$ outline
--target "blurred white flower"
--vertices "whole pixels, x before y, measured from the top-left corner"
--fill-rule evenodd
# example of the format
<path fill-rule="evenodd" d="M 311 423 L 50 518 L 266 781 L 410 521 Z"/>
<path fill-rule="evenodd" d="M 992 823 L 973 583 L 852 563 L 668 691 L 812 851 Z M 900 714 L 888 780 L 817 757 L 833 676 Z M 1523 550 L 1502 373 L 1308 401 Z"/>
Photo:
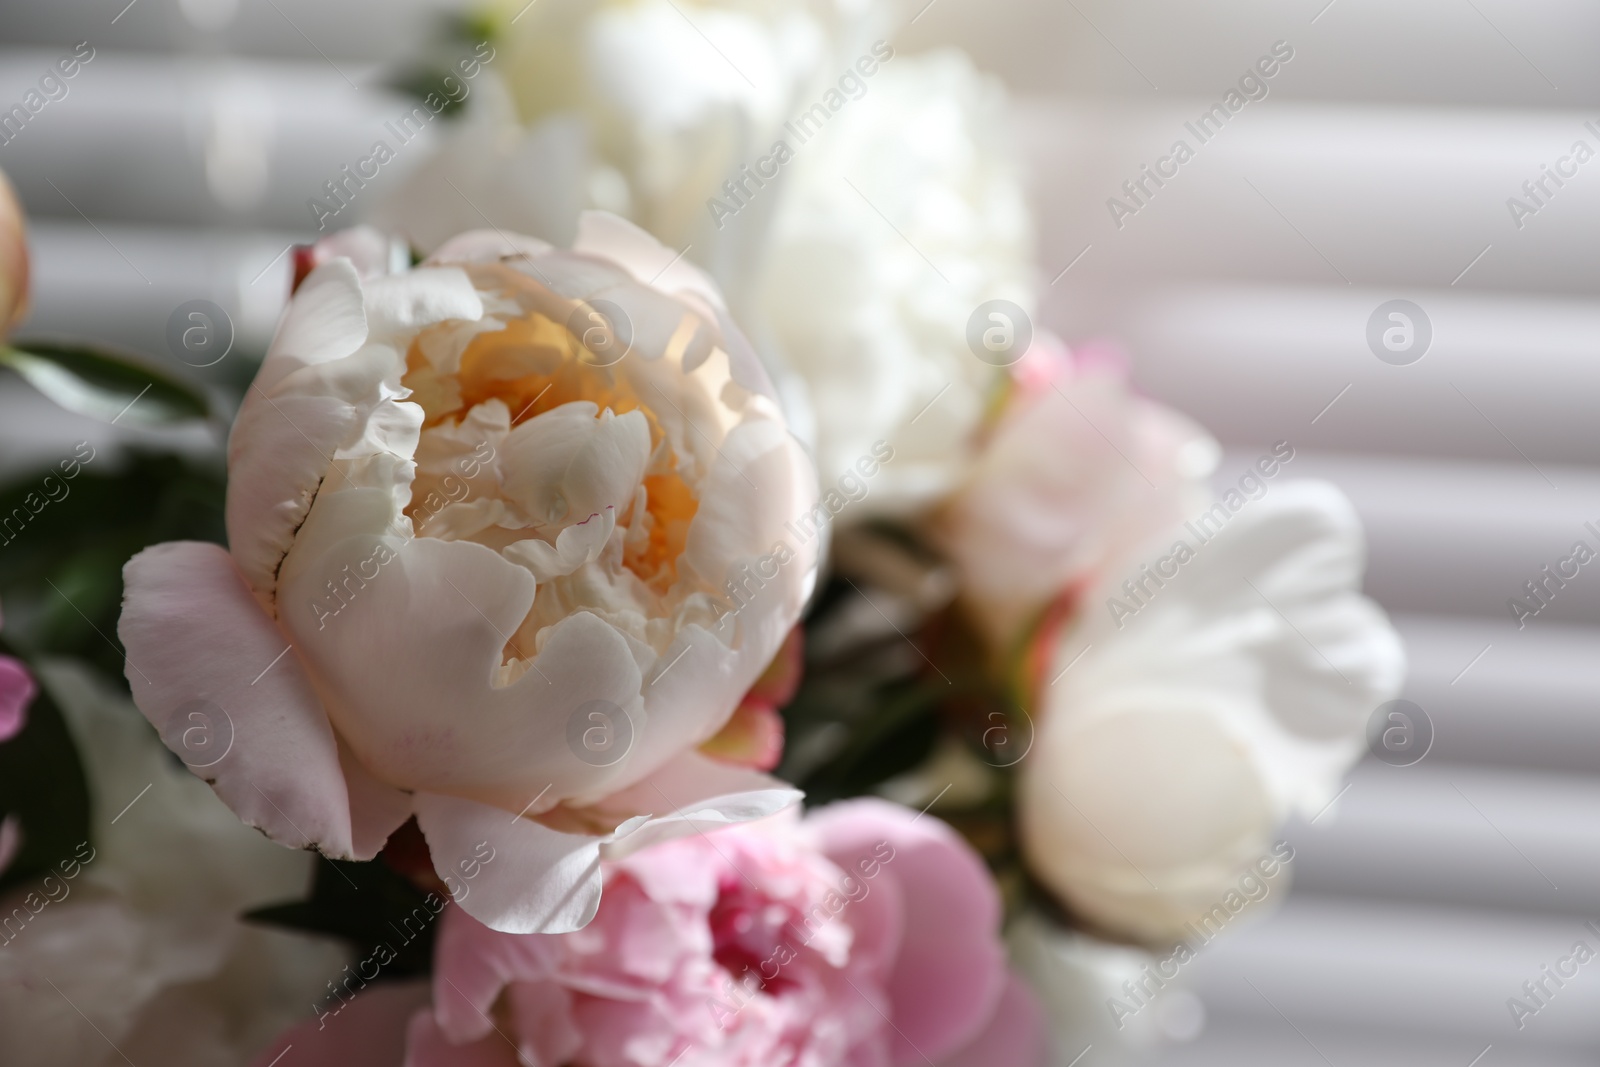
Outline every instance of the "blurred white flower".
<path fill-rule="evenodd" d="M 1091 1044 L 1096 1048 L 1095 1063 L 1114 1066 L 1129 1062 L 1159 1041 L 1157 1014 L 1150 1012 L 1119 1020 L 1107 1007 L 1108 1001 L 1127 998 L 1127 986 L 1154 985 L 1148 976 L 1157 959 L 1151 953 L 1133 946 L 1102 941 L 1081 931 L 1061 927 L 1036 911 L 1028 910 L 1019 915 L 1006 931 L 1011 962 L 1038 996 L 1049 1024 L 1052 1052 L 1050 1067 L 1067 1067 Z"/>
<path fill-rule="evenodd" d="M 61 706 L 85 766 L 92 798 L 92 859 L 53 892 L 59 902 L 46 903 L 0 950 L 0 1025 L 7 1067 L 109 1067 L 129 1062 L 176 1067 L 230 1067 L 244 1062 L 282 1027 L 309 1014 L 313 1000 L 344 963 L 344 953 L 332 943 L 242 923 L 237 917 L 244 910 L 303 896 L 311 879 L 314 856 L 282 849 L 242 823 L 199 780 L 175 762 L 135 708 L 74 667 L 47 668 L 44 680 Z M 0 901 L 0 911 L 10 917 L 30 891 L 19 887 Z"/>
<path fill-rule="evenodd" d="M 865 95 L 842 108 L 816 137 L 797 146 L 782 207 L 773 223 L 757 302 L 788 365 L 808 386 L 817 416 L 816 453 L 822 478 L 835 477 L 880 438 L 892 444 L 896 458 L 858 514 L 903 512 L 939 498 L 954 486 L 1000 371 L 975 357 L 966 340 L 967 322 L 980 303 L 997 298 L 1032 308 L 1031 223 L 1007 135 L 1007 100 L 997 81 L 979 74 L 963 54 L 952 50 L 917 56 L 894 55 L 870 80 Z"/>
<path fill-rule="evenodd" d="M 1185 562 L 1162 566 L 1159 580 L 1138 564 L 1168 559 L 1177 530 L 1085 593 L 1080 617 L 1054 644 L 1040 676 L 1038 743 L 1022 767 L 1018 811 L 1025 854 L 1033 872 L 1083 918 L 1098 926 L 1155 943 L 1183 937 L 1186 925 L 1224 900 L 1247 869 L 1270 850 L 1274 830 L 1294 811 L 1313 817 L 1335 797 L 1341 776 L 1359 755 L 1368 715 L 1397 692 L 1403 676 L 1403 649 L 1382 611 L 1359 592 L 1365 545 L 1355 512 L 1341 492 L 1324 483 L 1289 481 L 1242 505 L 1202 543 L 1188 528 L 1180 533 L 1193 549 Z M 1140 584 L 1142 605 L 1132 618 L 1109 607 L 1113 598 L 1127 602 L 1123 577 Z"/>
<path fill-rule="evenodd" d="M 836 38 L 864 23 L 859 0 L 538 0 L 496 0 L 488 10 L 498 28 L 495 57 L 477 81 L 463 121 L 448 129 L 435 153 L 379 211 L 376 220 L 430 250 L 455 233 L 488 225 L 570 245 L 580 210 L 597 208 L 623 215 L 705 268 L 720 282 L 736 311 L 776 195 L 743 216 L 738 224 L 718 228 L 706 206 L 725 181 L 766 153 L 817 77 L 825 77 Z"/>

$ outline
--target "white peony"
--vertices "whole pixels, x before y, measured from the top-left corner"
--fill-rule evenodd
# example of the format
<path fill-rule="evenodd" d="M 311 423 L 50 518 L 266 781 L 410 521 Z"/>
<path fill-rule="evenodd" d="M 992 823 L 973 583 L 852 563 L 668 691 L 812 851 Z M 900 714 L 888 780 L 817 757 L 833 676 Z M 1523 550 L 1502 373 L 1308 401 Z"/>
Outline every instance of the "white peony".
<path fill-rule="evenodd" d="M 1031 222 L 1007 134 L 1007 100 L 997 81 L 979 74 L 961 52 L 943 51 L 921 56 L 894 55 L 868 80 L 865 95 L 844 105 L 819 135 L 796 146 L 783 205 L 772 227 L 757 304 L 790 367 L 808 386 L 817 421 L 815 448 L 824 483 L 846 471 L 880 439 L 891 443 L 896 455 L 855 515 L 907 510 L 934 501 L 954 487 L 1001 371 L 977 358 L 967 345 L 967 321 L 982 302 L 1003 298 L 1031 311 L 1033 285 Z"/>
<path fill-rule="evenodd" d="M 53 882 L 46 890 L 55 898 L 17 928 L 15 909 L 27 911 L 29 890 L 19 887 L 0 901 L 11 938 L 0 950 L 0 1044 L 7 1067 L 110 1067 L 128 1062 L 176 1067 L 231 1067 L 244 1062 L 282 1027 L 309 1015 L 313 1001 L 344 964 L 343 952 L 331 943 L 243 923 L 236 917 L 245 910 L 305 895 L 315 857 L 279 848 L 242 823 L 197 779 L 173 760 L 148 724 L 125 699 L 111 695 L 75 667 L 55 667 L 44 678 L 61 706 L 85 766 L 92 798 L 92 851 L 82 849 L 75 879 Z"/>
<path fill-rule="evenodd" d="M 1359 593 L 1365 550 L 1357 516 L 1343 494 L 1323 483 L 1289 481 L 1231 510 L 1225 504 L 1200 528 L 1204 541 L 1187 525 L 1133 557 L 1083 597 L 1080 618 L 1056 643 L 1040 682 L 1037 742 L 1021 769 L 1019 813 L 1024 852 L 1034 873 L 1082 917 L 1102 928 L 1154 942 L 1188 936 L 1185 925 L 1223 904 L 1248 869 L 1271 851 L 1274 831 L 1292 811 L 1313 817 L 1336 796 L 1341 776 L 1360 754 L 1365 723 L 1376 707 L 1395 696 L 1403 676 L 1403 649 L 1381 610 Z M 1173 550 L 1179 537 L 1191 547 L 1186 560 Z"/>
<path fill-rule="evenodd" d="M 705 278 L 630 223 L 597 213 L 584 216 L 572 251 L 484 230 L 462 235 L 411 271 L 361 275 L 382 265 L 381 242 L 352 240 L 310 272 L 294 298 L 230 432 L 227 513 L 229 546 L 179 541 L 149 547 L 127 563 L 121 633 L 136 702 L 175 752 L 185 752 L 196 713 L 233 724 L 236 741 L 204 774 L 237 815 L 282 844 L 365 861 L 414 814 L 442 880 L 493 854 L 460 906 L 485 924 L 508 932 L 558 932 L 586 925 L 601 899 L 601 863 L 665 837 L 769 815 L 800 798 L 786 783 L 713 760 L 696 750 L 719 732 L 795 626 L 815 579 L 817 542 L 787 528 L 816 500 L 816 475 L 780 415 L 769 381 Z"/>
<path fill-rule="evenodd" d="M 458 232 L 488 225 L 570 245 L 580 210 L 597 207 L 628 218 L 709 271 L 740 312 L 744 285 L 776 197 L 771 195 L 732 226 L 717 227 L 706 205 L 726 181 L 767 152 L 816 79 L 825 73 L 838 37 L 860 25 L 860 2 L 783 0 L 538 0 L 500 0 L 489 7 L 497 29 L 494 58 L 476 81 L 463 120 L 447 130 L 438 149 L 380 209 L 375 221 L 431 249 Z"/>

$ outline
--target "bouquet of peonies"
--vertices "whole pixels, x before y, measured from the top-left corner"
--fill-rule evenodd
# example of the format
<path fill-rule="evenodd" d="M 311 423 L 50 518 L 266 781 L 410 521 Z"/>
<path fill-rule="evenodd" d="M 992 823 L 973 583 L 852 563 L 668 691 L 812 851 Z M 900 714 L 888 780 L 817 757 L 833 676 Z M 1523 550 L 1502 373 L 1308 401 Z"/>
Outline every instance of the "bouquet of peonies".
<path fill-rule="evenodd" d="M 1212 490 L 1220 449 L 1197 425 L 1135 391 L 1114 345 L 1068 345 L 1031 323 L 1030 221 L 1004 133 L 1004 96 L 958 52 L 901 55 L 887 13 L 855 3 L 546 0 L 483 11 L 435 51 L 474 56 L 470 97 L 423 66 L 408 83 L 465 105 L 370 221 L 299 249 L 295 293 L 230 425 L 224 472 L 201 461 L 136 454 L 40 515 L 21 482 L 0 500 L 41 516 L 0 558 L 0 590 L 14 610 L 0 653 L 0 1029 L 15 1064 L 649 1067 L 1068 1064 L 1091 1039 L 1114 1044 L 1202 943 L 1280 884 L 1293 852 L 1276 835 L 1292 812 L 1315 815 L 1336 796 L 1370 712 L 1397 692 L 1403 667 L 1396 635 L 1360 590 L 1364 543 L 1352 508 L 1332 486 L 1292 479 L 1294 445 L 1281 441 Z M 208 410 L 205 396 L 134 361 L 18 343 L 3 358 L 60 403 L 98 412 L 142 383 L 172 420 Z M 0 298 L 18 308 L 27 289 L 20 219 L 0 220 Z M 104 539 L 84 516 L 131 499 L 181 502 Z"/>

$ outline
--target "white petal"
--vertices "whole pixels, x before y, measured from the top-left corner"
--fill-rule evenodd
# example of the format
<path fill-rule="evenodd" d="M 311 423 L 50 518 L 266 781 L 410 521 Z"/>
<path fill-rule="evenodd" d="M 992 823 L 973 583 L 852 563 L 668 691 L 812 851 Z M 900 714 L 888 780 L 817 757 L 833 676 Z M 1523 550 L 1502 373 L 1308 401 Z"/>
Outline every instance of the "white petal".
<path fill-rule="evenodd" d="M 650 433 L 644 414 L 635 410 L 619 416 L 585 401 L 563 404 L 516 427 L 504 438 L 500 460 L 501 485 L 506 496 L 517 505 L 529 522 L 558 529 L 605 510 L 626 508 L 645 473 L 650 451 Z"/>
<path fill-rule="evenodd" d="M 365 304 L 372 337 L 385 339 L 405 335 L 442 321 L 459 320 L 475 321 L 483 316 L 483 303 L 464 271 L 453 267 L 419 267 L 403 273 L 368 280 L 364 288 Z"/>
<path fill-rule="evenodd" d="M 607 544 L 615 527 L 616 508 L 608 507 L 602 512 L 592 514 L 586 519 L 561 531 L 554 545 L 536 538 L 528 538 L 508 546 L 502 553 L 505 557 L 527 568 L 540 583 L 573 573 L 580 567 L 597 559 Z"/>
<path fill-rule="evenodd" d="M 451 888 L 459 906 L 484 925 L 504 933 L 563 933 L 582 928 L 593 918 L 601 898 L 600 837 L 557 832 L 531 820 L 476 802 L 422 793 L 416 797 L 417 820 L 427 840 L 436 872 Z M 468 880 L 463 875 L 476 869 L 476 875 Z"/>
<path fill-rule="evenodd" d="M 329 703 L 329 716 L 365 766 L 379 779 L 401 788 L 468 797 L 516 812 L 547 789 L 547 804 L 605 784 L 628 770 L 628 759 L 603 767 L 585 763 L 569 745 L 569 721 L 593 701 L 602 701 L 642 733 L 647 722 L 639 697 L 641 675 L 628 644 L 616 630 L 590 612 L 573 613 L 548 631 L 530 669 L 506 687 L 494 685 L 509 641 L 532 604 L 535 582 L 528 572 L 480 544 L 419 538 L 406 543 L 359 533 L 337 540 L 312 527 L 303 535 L 327 546 L 301 560 L 299 543 L 284 570 L 283 618 L 313 668 Z M 318 511 L 329 503 L 356 490 L 319 499 Z M 342 600 L 325 591 L 332 580 Z M 533 657 L 533 647 L 512 650 Z"/>

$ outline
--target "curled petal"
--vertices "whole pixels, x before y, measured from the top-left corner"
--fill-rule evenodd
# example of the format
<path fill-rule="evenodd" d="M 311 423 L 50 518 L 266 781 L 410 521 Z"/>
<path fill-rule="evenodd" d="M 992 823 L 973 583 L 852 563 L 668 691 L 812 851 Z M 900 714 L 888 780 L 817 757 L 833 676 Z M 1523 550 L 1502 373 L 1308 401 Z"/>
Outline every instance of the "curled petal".
<path fill-rule="evenodd" d="M 466 913 L 496 931 L 514 934 L 565 932 L 582 928 L 593 918 L 601 896 L 600 852 L 602 837 L 559 832 L 534 821 L 474 801 L 422 793 L 415 800 L 418 823 L 429 844 L 436 872 L 450 886 L 463 885 L 456 902 Z M 470 882 L 462 883 L 463 873 L 476 864 L 478 873 Z"/>

